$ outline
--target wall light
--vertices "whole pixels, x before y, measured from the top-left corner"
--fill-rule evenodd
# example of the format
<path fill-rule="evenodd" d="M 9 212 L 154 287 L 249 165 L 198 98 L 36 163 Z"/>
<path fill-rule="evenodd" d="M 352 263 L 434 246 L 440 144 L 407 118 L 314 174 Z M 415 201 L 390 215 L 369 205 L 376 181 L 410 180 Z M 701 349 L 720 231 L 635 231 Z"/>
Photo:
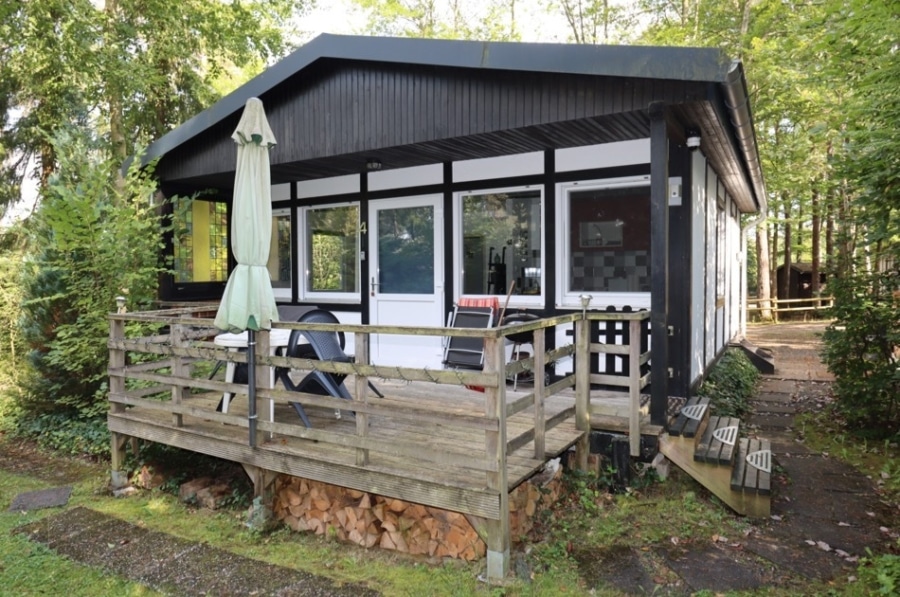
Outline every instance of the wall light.
<path fill-rule="evenodd" d="M 381 170 L 383 166 L 381 160 L 374 158 L 367 158 L 366 163 L 366 167 L 367 171 L 377 171 Z"/>

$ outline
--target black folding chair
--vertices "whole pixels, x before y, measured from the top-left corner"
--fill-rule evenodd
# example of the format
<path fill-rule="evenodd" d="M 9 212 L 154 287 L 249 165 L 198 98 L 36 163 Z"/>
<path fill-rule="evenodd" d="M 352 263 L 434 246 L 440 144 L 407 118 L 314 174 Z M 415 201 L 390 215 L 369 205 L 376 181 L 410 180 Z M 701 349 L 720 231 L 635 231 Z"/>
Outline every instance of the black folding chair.
<path fill-rule="evenodd" d="M 462 337 L 450 336 L 445 344 L 443 362 L 446 366 L 473 369 L 482 369 L 484 364 L 484 339 L 479 337 Z M 453 328 L 489 328 L 494 325 L 495 311 L 494 307 L 455 305 L 447 326 Z"/>
<path fill-rule="evenodd" d="M 344 353 L 343 332 L 295 330 L 291 334 L 285 354 L 290 358 L 301 358 L 342 363 L 352 363 L 354 358 Z M 345 374 L 312 370 L 296 385 L 291 378 L 289 368 L 276 368 L 276 378 L 280 380 L 288 390 L 335 397 L 352 400 L 351 395 L 344 384 Z M 303 314 L 297 322 L 303 323 L 340 323 L 330 311 L 317 309 Z M 292 405 L 307 427 L 311 426 L 302 405 L 292 401 Z M 370 382 L 369 385 L 379 397 L 384 397 Z M 340 418 L 340 410 L 336 410 L 336 416 Z M 301 342 L 301 338 L 305 338 L 306 342 Z"/>

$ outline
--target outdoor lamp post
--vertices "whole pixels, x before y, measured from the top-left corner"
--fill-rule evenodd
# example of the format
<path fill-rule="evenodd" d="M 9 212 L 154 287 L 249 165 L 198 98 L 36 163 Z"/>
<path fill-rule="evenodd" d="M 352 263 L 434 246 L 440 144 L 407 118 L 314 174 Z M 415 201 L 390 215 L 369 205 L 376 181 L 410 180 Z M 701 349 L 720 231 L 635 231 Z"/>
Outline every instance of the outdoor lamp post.
<path fill-rule="evenodd" d="M 592 295 L 583 294 L 579 296 L 582 309 L 582 315 L 584 319 L 586 316 L 586 311 L 589 305 L 592 300 Z"/>

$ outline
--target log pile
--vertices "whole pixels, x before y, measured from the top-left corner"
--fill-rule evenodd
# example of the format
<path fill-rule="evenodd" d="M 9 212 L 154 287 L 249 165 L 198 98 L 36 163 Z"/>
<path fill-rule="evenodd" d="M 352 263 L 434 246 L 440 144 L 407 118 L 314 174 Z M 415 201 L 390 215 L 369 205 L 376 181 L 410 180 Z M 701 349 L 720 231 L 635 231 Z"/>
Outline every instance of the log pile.
<path fill-rule="evenodd" d="M 447 557 L 473 561 L 485 556 L 487 546 L 467 517 L 458 513 L 305 479 L 283 475 L 277 481 L 273 510 L 276 518 L 294 530 L 333 535 L 340 540 L 368 548 L 376 546 L 406 553 L 442 558 Z M 511 537 L 515 540 L 525 535 L 533 526 L 532 518 L 539 509 L 559 498 L 561 473 L 557 470 L 551 480 L 540 487 L 536 483 L 526 482 L 510 493 L 510 513 Z"/>
<path fill-rule="evenodd" d="M 516 487 L 509 495 L 510 527 L 510 535 L 513 542 L 528 534 L 533 528 L 535 515 L 543 509 L 548 508 L 558 500 L 563 489 L 562 478 L 562 469 L 556 462 L 556 466 L 542 472 Z"/>

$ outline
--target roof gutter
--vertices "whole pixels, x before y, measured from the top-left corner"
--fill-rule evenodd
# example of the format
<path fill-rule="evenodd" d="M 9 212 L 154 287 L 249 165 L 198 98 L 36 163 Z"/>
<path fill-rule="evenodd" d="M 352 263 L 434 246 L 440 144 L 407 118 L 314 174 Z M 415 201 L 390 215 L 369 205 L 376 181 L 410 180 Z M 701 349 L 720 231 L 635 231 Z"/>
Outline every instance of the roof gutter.
<path fill-rule="evenodd" d="M 749 103 L 749 96 L 744 75 L 743 67 L 740 61 L 734 61 L 730 66 L 722 85 L 725 97 L 725 102 L 735 133 L 736 138 L 744 159 L 756 198 L 757 205 L 760 213 L 765 214 L 767 210 L 767 196 L 756 139 Z"/>

